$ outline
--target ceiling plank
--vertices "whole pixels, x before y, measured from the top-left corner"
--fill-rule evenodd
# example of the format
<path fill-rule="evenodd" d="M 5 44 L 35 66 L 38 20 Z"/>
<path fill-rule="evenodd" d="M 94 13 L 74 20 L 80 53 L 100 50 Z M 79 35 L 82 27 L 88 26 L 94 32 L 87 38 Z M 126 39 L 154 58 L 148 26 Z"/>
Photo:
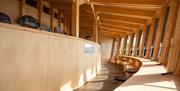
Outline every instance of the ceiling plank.
<path fill-rule="evenodd" d="M 134 32 L 132 29 L 130 29 L 119 27 L 112 26 L 106 25 L 102 25 L 101 24 L 100 29 L 105 29 L 114 31 L 127 32 L 129 33 Z"/>
<path fill-rule="evenodd" d="M 134 4 L 139 4 L 152 5 L 161 5 L 162 4 L 162 0 L 90 0 L 93 2 L 100 2 L 113 3 L 121 3 Z"/>
<path fill-rule="evenodd" d="M 103 6 L 99 6 L 95 5 L 94 7 L 97 12 L 100 13 L 105 12 L 114 13 L 123 14 L 132 15 L 143 16 L 152 17 L 156 15 L 156 11 L 152 11 L 142 10 L 138 9 L 140 10 L 136 9 L 130 9 L 118 7 Z"/>
<path fill-rule="evenodd" d="M 118 15 L 104 14 L 99 14 L 101 20 L 102 19 L 106 19 L 119 20 L 129 21 L 139 23 L 145 24 L 148 23 L 148 20 L 146 19 L 137 18 L 125 16 Z"/>
<path fill-rule="evenodd" d="M 100 17 L 100 23 L 103 24 L 107 24 L 117 26 L 122 26 L 136 29 L 139 29 L 141 25 L 144 25 L 140 23 L 138 24 L 137 24 L 133 22 L 129 22 L 118 20 L 105 19 L 101 19 Z"/>
<path fill-rule="evenodd" d="M 100 30 L 113 32 L 126 34 L 127 33 L 132 33 L 126 30 L 123 30 L 115 29 L 107 27 L 100 27 Z"/>
<path fill-rule="evenodd" d="M 101 23 L 100 26 L 105 27 L 109 27 L 115 29 L 124 29 L 122 30 L 126 29 L 130 32 L 135 32 L 139 30 L 140 30 L 140 26 L 139 28 L 133 28 L 121 26 L 117 25 L 119 26 L 111 24 L 105 24 Z"/>
<path fill-rule="evenodd" d="M 96 2 L 92 2 L 94 5 L 103 6 L 117 7 L 125 8 L 130 9 L 135 9 L 146 10 L 153 11 L 160 10 L 161 9 L 161 5 L 148 5 L 138 4 L 134 4 L 120 3 L 110 3 Z"/>

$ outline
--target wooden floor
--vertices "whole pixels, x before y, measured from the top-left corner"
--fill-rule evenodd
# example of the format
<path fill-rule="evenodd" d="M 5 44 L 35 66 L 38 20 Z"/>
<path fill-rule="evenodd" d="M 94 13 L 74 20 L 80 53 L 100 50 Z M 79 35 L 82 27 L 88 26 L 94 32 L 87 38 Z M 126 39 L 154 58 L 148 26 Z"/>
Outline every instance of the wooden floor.
<path fill-rule="evenodd" d="M 83 86 L 79 88 L 74 90 L 75 91 L 112 91 L 117 87 L 122 84 L 122 82 L 118 82 L 114 80 L 114 76 L 122 75 L 126 75 L 123 72 L 123 70 L 122 65 L 117 65 L 110 63 L 106 61 L 102 61 L 101 64 L 102 64 L 100 74 L 99 73 L 96 77 L 89 81 Z"/>

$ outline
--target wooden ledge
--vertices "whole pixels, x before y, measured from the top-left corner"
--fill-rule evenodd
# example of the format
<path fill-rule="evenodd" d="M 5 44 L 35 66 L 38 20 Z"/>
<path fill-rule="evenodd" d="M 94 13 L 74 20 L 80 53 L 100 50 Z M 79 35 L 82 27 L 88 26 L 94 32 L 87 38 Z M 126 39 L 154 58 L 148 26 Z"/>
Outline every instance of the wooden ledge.
<path fill-rule="evenodd" d="M 149 59 L 140 58 L 136 57 L 130 57 L 138 60 L 142 62 L 142 65 L 137 73 L 136 73 L 125 82 L 121 85 L 115 89 L 113 90 L 116 91 L 180 91 L 180 76 L 174 75 L 161 75 L 162 73 L 166 73 L 166 71 L 165 67 L 161 65 L 157 65 L 158 63 L 159 62 L 149 60 Z"/>
<path fill-rule="evenodd" d="M 19 31 L 24 31 L 36 33 L 40 33 L 46 35 L 54 36 L 66 38 L 77 40 L 82 41 L 88 42 L 96 45 L 100 46 L 98 43 L 91 41 L 80 38 L 75 37 L 61 34 L 50 32 L 45 31 L 37 29 L 30 28 L 21 26 L 17 24 L 11 24 L 1 23 L 0 21 L 0 26 L 1 30 L 3 28 Z"/>

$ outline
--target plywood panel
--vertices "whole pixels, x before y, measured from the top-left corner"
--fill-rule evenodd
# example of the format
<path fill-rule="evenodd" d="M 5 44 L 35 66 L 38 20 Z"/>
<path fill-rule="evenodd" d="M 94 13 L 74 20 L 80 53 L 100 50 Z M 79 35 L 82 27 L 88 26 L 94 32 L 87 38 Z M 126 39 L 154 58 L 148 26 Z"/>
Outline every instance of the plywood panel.
<path fill-rule="evenodd" d="M 2 27 L 0 31 L 2 35 L 0 36 L 4 39 L 1 39 L 1 50 L 3 54 L 1 54 L 1 58 L 2 66 L 1 68 L 2 72 L 1 83 L 2 81 L 1 87 L 2 85 L 2 90 L 0 91 L 47 91 L 45 87 L 46 87 L 47 81 L 46 82 L 47 74 L 47 68 L 46 64 L 47 64 L 48 51 L 47 46 L 48 48 L 48 40 L 47 42 L 48 37 L 46 35 L 42 35 L 31 33 L 26 32 L 22 31 L 15 31 L 8 29 L 4 29 Z"/>
<path fill-rule="evenodd" d="M 28 15 L 34 17 L 37 21 L 38 19 L 38 10 L 35 8 L 28 5 L 25 5 L 25 15 Z"/>
<path fill-rule="evenodd" d="M 71 90 L 78 87 L 82 85 L 87 81 L 91 79 L 99 72 L 100 66 L 100 58 L 99 45 L 93 42 L 73 37 L 42 31 L 37 30 L 28 28 L 24 28 L 19 26 L 12 25 L 0 23 L 0 60 L 0 68 L 1 66 L 0 75 L 0 83 L 1 91 L 59 91 L 64 91 Z M 93 46 L 93 51 L 89 53 L 85 53 L 84 48 L 85 44 L 89 44 Z"/>
<path fill-rule="evenodd" d="M 99 39 L 100 37 L 101 50 L 101 54 L 102 52 L 101 57 L 103 59 L 110 59 L 111 55 L 112 48 L 113 38 L 111 37 L 100 35 Z"/>
<path fill-rule="evenodd" d="M 6 14 L 10 16 L 13 23 L 15 23 L 19 17 L 20 16 L 19 13 L 20 12 L 19 9 L 20 5 L 19 7 L 19 1 L 15 0 L 0 0 L 0 12 L 6 13 Z"/>

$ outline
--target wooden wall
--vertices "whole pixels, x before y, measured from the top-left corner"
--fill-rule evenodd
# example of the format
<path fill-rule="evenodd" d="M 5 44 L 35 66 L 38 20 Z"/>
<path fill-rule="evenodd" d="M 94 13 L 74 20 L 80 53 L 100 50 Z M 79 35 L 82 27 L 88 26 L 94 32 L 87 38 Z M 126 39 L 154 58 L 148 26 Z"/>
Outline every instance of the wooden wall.
<path fill-rule="evenodd" d="M 0 12 L 6 13 L 7 15 L 11 17 L 12 23 L 16 23 L 17 19 L 21 17 L 19 13 L 20 13 L 20 1 L 16 0 L 0 0 Z M 38 20 L 38 11 L 37 9 L 32 7 L 28 5 L 25 5 L 25 15 L 29 15 L 33 17 Z M 43 23 L 49 26 L 50 28 L 50 15 L 43 12 L 42 15 L 42 23 Z M 54 29 L 58 24 L 58 20 L 54 18 L 53 21 L 54 27 L 53 25 Z M 43 4 L 47 6 L 49 6 L 48 3 L 44 2 Z M 55 9 L 54 11 L 56 11 Z"/>
<path fill-rule="evenodd" d="M 113 40 L 115 38 L 103 35 L 101 35 L 99 36 L 99 40 L 101 47 L 101 58 L 104 59 L 110 59 L 111 57 L 112 48 Z"/>
<path fill-rule="evenodd" d="M 37 30 L 28 28 L 21 27 L 16 25 L 12 25 L 0 23 L 0 81 L 0 91 L 70 91 L 74 88 L 81 86 L 85 82 L 91 79 L 99 72 L 100 66 L 100 48 L 99 44 L 81 39 L 73 37 L 47 32 Z M 85 45 L 91 45 L 93 51 L 85 52 Z"/>

